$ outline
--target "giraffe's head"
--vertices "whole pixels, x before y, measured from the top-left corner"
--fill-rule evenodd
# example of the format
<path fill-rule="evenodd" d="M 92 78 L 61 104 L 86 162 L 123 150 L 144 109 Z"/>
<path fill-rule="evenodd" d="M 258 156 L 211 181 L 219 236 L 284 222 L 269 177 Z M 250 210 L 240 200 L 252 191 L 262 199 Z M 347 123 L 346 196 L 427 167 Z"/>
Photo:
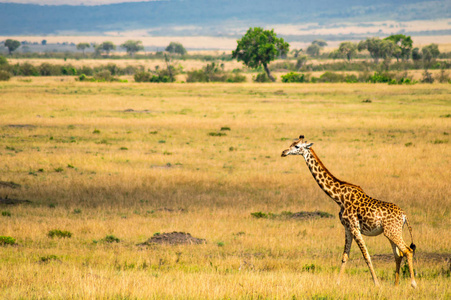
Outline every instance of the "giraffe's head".
<path fill-rule="evenodd" d="M 310 148 L 313 144 L 314 143 L 307 143 L 304 139 L 304 137 L 305 136 L 301 135 L 298 140 L 292 143 L 289 148 L 283 151 L 281 155 L 283 157 L 290 155 L 301 155 L 305 157 L 305 153 L 306 155 L 308 153 Z"/>

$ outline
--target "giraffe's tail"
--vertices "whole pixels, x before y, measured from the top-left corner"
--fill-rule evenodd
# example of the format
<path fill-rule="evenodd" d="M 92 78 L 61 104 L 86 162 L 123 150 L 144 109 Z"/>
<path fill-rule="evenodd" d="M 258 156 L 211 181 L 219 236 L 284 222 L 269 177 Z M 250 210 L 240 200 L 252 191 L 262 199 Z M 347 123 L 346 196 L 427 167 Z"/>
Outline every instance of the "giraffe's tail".
<path fill-rule="evenodd" d="M 413 242 L 412 227 L 411 227 L 409 222 L 407 216 L 405 216 L 405 223 L 406 223 L 411 237 L 411 241 L 412 241 L 409 247 L 410 247 L 413 252 L 415 252 L 416 246 Z"/>

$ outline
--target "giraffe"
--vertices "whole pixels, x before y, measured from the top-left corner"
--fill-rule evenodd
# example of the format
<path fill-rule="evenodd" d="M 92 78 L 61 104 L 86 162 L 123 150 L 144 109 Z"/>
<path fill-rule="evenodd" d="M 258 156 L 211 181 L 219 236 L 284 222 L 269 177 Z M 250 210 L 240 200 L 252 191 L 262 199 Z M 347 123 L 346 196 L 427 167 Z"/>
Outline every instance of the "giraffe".
<path fill-rule="evenodd" d="M 412 230 L 406 215 L 401 208 L 394 204 L 374 199 L 367 195 L 361 187 L 339 180 L 327 170 L 314 151 L 312 147 L 313 143 L 309 143 L 303 140 L 305 136 L 301 135 L 298 140 L 292 143 L 289 148 L 283 151 L 281 156 L 285 157 L 289 155 L 302 155 L 315 180 L 322 190 L 340 206 L 339 218 L 345 229 L 345 243 L 340 270 L 338 277 L 338 284 L 343 275 L 350 251 L 353 239 L 355 240 L 361 251 L 370 271 L 375 285 L 379 287 L 379 282 L 375 273 L 368 250 L 363 239 L 362 235 L 371 236 L 376 236 L 382 233 L 387 237 L 391 244 L 395 259 L 396 266 L 395 279 L 395 285 L 399 285 L 399 274 L 401 262 L 406 255 L 411 279 L 411 286 L 415 289 L 417 285 L 414 277 L 413 266 L 413 254 L 416 247 L 413 243 Z M 408 227 L 412 241 L 412 244 L 408 247 L 404 240 L 401 233 L 405 222 Z"/>

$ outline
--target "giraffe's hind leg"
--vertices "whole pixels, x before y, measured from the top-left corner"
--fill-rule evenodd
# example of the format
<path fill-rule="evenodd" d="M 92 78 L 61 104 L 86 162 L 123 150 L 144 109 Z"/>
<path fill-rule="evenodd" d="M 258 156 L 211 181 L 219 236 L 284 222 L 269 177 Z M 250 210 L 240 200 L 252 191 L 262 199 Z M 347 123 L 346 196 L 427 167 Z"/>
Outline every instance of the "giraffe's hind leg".
<path fill-rule="evenodd" d="M 393 248 L 395 253 L 397 249 L 402 253 L 396 253 L 395 254 L 395 261 L 396 259 L 396 255 L 405 255 L 407 259 L 411 281 L 411 287 L 416 288 L 417 286 L 414 275 L 413 264 L 413 250 L 408 247 L 403 240 L 402 236 L 402 232 L 397 234 L 392 232 L 384 230 L 384 235 L 389 239 L 391 243 L 395 245 Z M 402 258 L 402 256 L 398 264 L 398 260 L 396 263 L 396 276 L 395 283 L 399 281 L 399 270 Z M 401 228 L 402 231 L 402 225 Z"/>
<path fill-rule="evenodd" d="M 390 240 L 391 245 L 393 250 L 396 266 L 395 273 L 395 285 L 398 285 L 399 283 L 399 275 L 401 263 L 403 258 L 402 253 L 399 252 L 395 243 L 394 243 Z"/>
<path fill-rule="evenodd" d="M 342 262 L 338 278 L 338 282 L 339 284 L 344 273 L 345 267 L 348 260 L 351 248 L 352 242 L 353 237 L 350 231 L 346 226 L 345 229 L 345 244 L 342 258 Z"/>

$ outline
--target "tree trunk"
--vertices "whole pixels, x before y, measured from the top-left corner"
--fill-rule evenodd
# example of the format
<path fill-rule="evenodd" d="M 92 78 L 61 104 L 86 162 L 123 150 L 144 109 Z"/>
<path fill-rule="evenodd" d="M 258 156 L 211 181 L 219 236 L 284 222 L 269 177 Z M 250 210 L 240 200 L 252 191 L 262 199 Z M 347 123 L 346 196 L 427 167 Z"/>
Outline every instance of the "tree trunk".
<path fill-rule="evenodd" d="M 276 81 L 274 77 L 270 74 L 270 71 L 267 65 L 268 64 L 263 64 L 264 69 L 266 72 L 269 78 L 272 82 L 275 82 Z"/>

